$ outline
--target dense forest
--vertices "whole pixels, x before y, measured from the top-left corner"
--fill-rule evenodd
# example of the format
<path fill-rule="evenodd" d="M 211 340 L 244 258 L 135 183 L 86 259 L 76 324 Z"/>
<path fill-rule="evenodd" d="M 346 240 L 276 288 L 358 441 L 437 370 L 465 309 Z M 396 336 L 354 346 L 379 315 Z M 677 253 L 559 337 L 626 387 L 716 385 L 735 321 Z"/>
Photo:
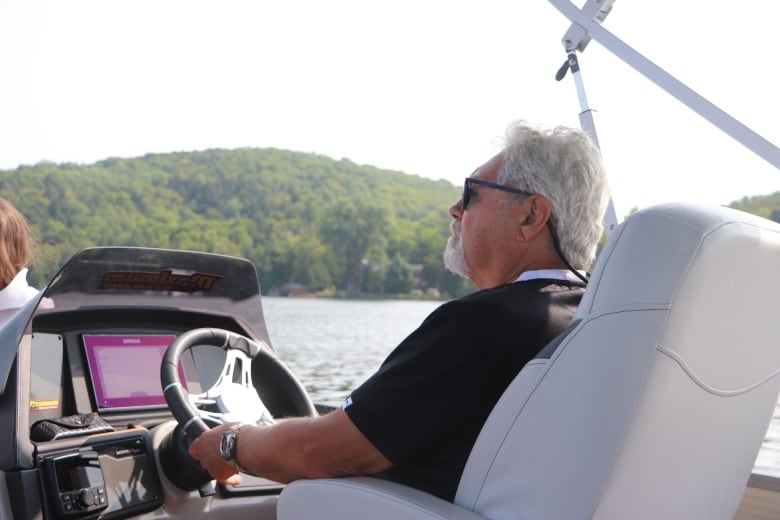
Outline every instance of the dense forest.
<path fill-rule="evenodd" d="M 772 220 L 776 222 L 780 222 L 780 191 L 764 196 L 759 196 L 745 197 L 737 201 L 731 203 L 730 207 L 754 214 Z"/>
<path fill-rule="evenodd" d="M 38 241 L 29 281 L 40 288 L 76 251 L 89 246 L 122 245 L 196 250 L 244 257 L 256 264 L 264 293 L 279 291 L 292 284 L 311 293 L 352 296 L 373 295 L 444 298 L 467 293 L 471 285 L 443 269 L 441 253 L 449 235 L 447 207 L 460 196 L 459 188 L 444 180 L 437 181 L 312 154 L 270 149 L 241 149 L 146 155 L 131 159 L 109 159 L 90 165 L 44 163 L 0 171 L 0 195 L 14 203 L 28 218 Z M 745 197 L 730 206 L 780 222 L 780 192 L 762 197 Z"/>
<path fill-rule="evenodd" d="M 308 291 L 341 294 L 411 295 L 435 298 L 461 294 L 469 288 L 466 282 L 443 269 L 441 254 L 449 233 L 447 207 L 459 197 L 460 190 L 447 181 L 435 181 L 394 171 L 389 171 L 317 155 L 272 149 L 241 149 L 148 155 L 131 159 L 110 159 L 89 165 L 41 163 L 0 172 L 0 194 L 12 202 L 28 219 L 39 243 L 29 277 L 31 284 L 40 287 L 77 251 L 88 246 L 123 245 L 197 250 L 244 257 L 256 264 L 264 293 L 292 283 L 304 286 Z"/>

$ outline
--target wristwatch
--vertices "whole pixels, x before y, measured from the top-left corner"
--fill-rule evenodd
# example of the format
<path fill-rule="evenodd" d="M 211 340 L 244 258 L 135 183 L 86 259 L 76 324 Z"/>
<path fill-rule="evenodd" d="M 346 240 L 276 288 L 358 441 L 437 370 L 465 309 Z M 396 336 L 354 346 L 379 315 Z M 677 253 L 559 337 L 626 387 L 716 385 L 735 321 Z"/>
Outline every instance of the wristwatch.
<path fill-rule="evenodd" d="M 245 425 L 240 423 L 232 425 L 223 432 L 219 447 L 219 451 L 222 458 L 227 462 L 235 465 L 240 469 L 237 458 L 238 431 Z"/>

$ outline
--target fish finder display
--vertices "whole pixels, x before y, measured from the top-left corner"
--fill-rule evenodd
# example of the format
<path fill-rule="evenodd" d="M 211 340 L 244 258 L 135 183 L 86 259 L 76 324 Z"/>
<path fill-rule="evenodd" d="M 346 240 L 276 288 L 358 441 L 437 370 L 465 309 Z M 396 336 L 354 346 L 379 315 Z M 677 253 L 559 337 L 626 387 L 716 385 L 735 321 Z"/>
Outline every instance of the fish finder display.
<path fill-rule="evenodd" d="M 154 407 L 167 405 L 161 389 L 160 366 L 167 348 L 175 339 L 175 335 L 82 335 L 94 392 L 95 401 L 99 409 L 104 410 L 123 408 Z M 180 363 L 179 368 L 179 379 L 186 388 L 183 370 Z"/>

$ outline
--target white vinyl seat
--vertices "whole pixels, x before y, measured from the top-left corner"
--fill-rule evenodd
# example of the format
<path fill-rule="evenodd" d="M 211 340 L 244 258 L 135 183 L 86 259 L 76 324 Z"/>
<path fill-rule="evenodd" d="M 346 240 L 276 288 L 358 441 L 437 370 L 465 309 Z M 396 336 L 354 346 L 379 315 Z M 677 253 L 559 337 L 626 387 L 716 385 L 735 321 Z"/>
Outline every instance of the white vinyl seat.
<path fill-rule="evenodd" d="M 664 204 L 635 213 L 613 232 L 598 259 L 586 293 L 570 328 L 524 367 L 496 405 L 471 452 L 453 504 L 413 489 L 368 477 L 296 481 L 286 487 L 277 505 L 280 520 L 319 518 L 336 519 L 644 519 L 733 519 L 780 391 L 780 343 L 778 339 L 780 280 L 780 224 L 727 208 L 687 204 Z"/>

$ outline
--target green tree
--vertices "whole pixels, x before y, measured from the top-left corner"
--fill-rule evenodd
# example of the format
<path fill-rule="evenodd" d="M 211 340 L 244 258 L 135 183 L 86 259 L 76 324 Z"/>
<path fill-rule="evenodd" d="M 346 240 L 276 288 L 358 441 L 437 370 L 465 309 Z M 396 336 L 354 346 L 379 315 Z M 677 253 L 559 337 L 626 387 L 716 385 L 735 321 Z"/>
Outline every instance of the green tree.
<path fill-rule="evenodd" d="M 356 291 L 360 290 L 364 266 L 364 259 L 368 260 L 369 249 L 383 250 L 386 243 L 386 233 L 390 226 L 390 215 L 387 207 L 373 202 L 353 201 L 349 199 L 342 199 L 331 204 L 325 213 L 327 216 L 321 224 L 322 241 L 328 246 L 331 272 L 335 275 L 335 280 L 339 287 L 348 291 Z"/>
<path fill-rule="evenodd" d="M 397 294 L 404 294 L 410 292 L 414 285 L 414 274 L 411 266 L 407 260 L 398 253 L 393 258 L 388 268 L 385 278 L 385 288 L 388 293 Z"/>

